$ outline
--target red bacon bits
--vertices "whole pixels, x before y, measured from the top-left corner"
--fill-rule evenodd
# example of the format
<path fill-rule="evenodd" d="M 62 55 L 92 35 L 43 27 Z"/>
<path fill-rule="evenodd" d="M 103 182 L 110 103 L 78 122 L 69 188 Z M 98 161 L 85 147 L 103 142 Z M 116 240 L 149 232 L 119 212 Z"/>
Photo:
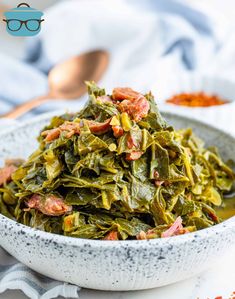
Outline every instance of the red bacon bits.
<path fill-rule="evenodd" d="M 118 239 L 118 235 L 117 231 L 111 231 L 102 239 L 105 240 L 120 240 Z"/>
<path fill-rule="evenodd" d="M 156 187 L 158 187 L 162 185 L 163 183 L 164 185 L 164 181 L 162 180 L 155 180 L 154 183 Z"/>
<path fill-rule="evenodd" d="M 127 139 L 127 147 L 130 149 L 134 148 L 132 147 L 137 147 L 138 145 L 134 139 L 131 135 L 130 133 Z"/>
<path fill-rule="evenodd" d="M 50 130 L 42 131 L 41 136 L 45 137 L 45 142 L 50 142 L 60 137 L 61 132 L 67 132 L 66 137 L 66 138 L 70 138 L 75 134 L 79 135 L 80 133 L 80 124 L 75 122 L 65 122 L 57 128 L 55 128 Z M 91 133 L 93 133 L 97 135 L 103 134 L 109 131 L 110 127 L 110 123 L 111 119 L 109 119 L 102 123 L 101 123 L 93 121 L 88 121 L 88 125 L 91 131 Z"/>
<path fill-rule="evenodd" d="M 58 128 L 54 128 L 56 129 L 47 130 L 42 132 L 41 135 L 41 136 L 45 137 L 45 141 L 48 142 L 50 142 L 56 139 L 60 136 L 61 130 Z"/>
<path fill-rule="evenodd" d="M 147 100 L 143 95 L 135 91 L 130 88 L 115 88 L 113 91 L 112 96 L 113 100 L 120 101 L 122 102 L 116 105 L 118 105 L 118 109 L 122 112 L 127 112 L 130 117 L 137 122 L 141 120 L 142 118 L 146 117 L 150 108 L 149 102 Z"/>
<path fill-rule="evenodd" d="M 105 133 L 109 131 L 111 127 L 110 124 L 111 119 L 107 119 L 105 122 L 101 123 L 93 121 L 88 121 L 88 125 L 91 132 L 92 133 L 97 134 L 95 135 L 100 135 Z"/>
<path fill-rule="evenodd" d="M 113 133 L 116 138 L 120 137 L 124 134 L 124 130 L 123 129 L 121 126 L 112 126 Z"/>
<path fill-rule="evenodd" d="M 139 151 L 134 151 L 130 153 L 127 153 L 126 156 L 126 160 L 131 161 L 133 161 L 137 160 L 142 156 L 143 152 Z"/>
<path fill-rule="evenodd" d="M 139 98 L 139 96 L 143 96 L 140 93 L 133 90 L 130 88 L 127 87 L 123 88 L 114 88 L 113 91 L 112 95 L 112 99 L 117 101 L 128 100 L 133 100 Z"/>
<path fill-rule="evenodd" d="M 219 218 L 217 217 L 215 213 L 211 212 L 208 213 L 210 218 L 215 222 L 218 222 L 219 220 Z"/>
<path fill-rule="evenodd" d="M 112 94 L 112 98 L 108 96 L 101 96 L 96 99 L 104 104 L 108 102 L 113 103 L 116 101 L 116 105 L 120 112 L 126 112 L 134 121 L 138 122 L 144 117 L 146 117 L 150 108 L 149 102 L 147 100 L 143 95 L 135 91 L 130 88 L 115 88 Z M 65 130 L 67 132 L 66 137 L 69 138 L 76 134 L 80 134 L 80 123 L 66 121 L 66 122 L 57 128 L 50 129 L 45 131 L 40 134 L 44 137 L 46 142 L 50 142 L 60 137 L 61 133 Z M 119 126 L 110 126 L 111 119 L 107 119 L 105 122 L 101 123 L 92 120 L 88 121 L 88 125 L 92 133 L 99 135 L 103 134 L 107 132 L 112 128 L 115 137 L 119 137 L 123 135 L 123 129 Z"/>
<path fill-rule="evenodd" d="M 48 142 L 50 142 L 60 137 L 60 134 L 65 131 L 66 133 L 67 131 L 66 137 L 69 138 L 73 136 L 75 134 L 80 134 L 80 128 L 79 123 L 71 122 L 65 122 L 57 128 L 56 128 L 49 130 L 43 131 L 41 134 L 41 136 L 45 137 L 45 141 Z"/>
<path fill-rule="evenodd" d="M 156 179 L 160 178 L 158 177 L 160 176 L 158 171 L 156 169 L 154 172 L 154 178 Z"/>
<path fill-rule="evenodd" d="M 141 231 L 136 237 L 137 240 L 147 240 L 148 238 L 147 239 L 147 234 L 143 231 Z"/>
<path fill-rule="evenodd" d="M 155 233 L 154 229 L 151 229 L 146 232 L 142 231 L 136 236 L 137 240 L 145 240 L 152 239 L 156 238 L 156 231 Z"/>
<path fill-rule="evenodd" d="M 169 237 L 182 234 L 187 233 L 188 233 L 188 230 L 183 227 L 182 223 L 182 219 L 180 216 L 176 218 L 175 222 L 171 225 L 169 229 L 168 229 L 164 232 L 163 232 L 161 236 L 164 237 Z"/>
<path fill-rule="evenodd" d="M 16 171 L 17 167 L 14 165 L 6 165 L 6 166 L 0 169 L 0 186 L 7 182 L 11 181 L 12 177 L 12 174 Z"/>
<path fill-rule="evenodd" d="M 148 112 L 150 108 L 149 102 L 147 101 L 145 97 L 142 96 L 142 97 L 135 100 L 125 100 L 121 102 L 118 106 L 118 109 L 122 112 L 127 112 L 128 114 L 134 121 L 139 122 L 140 120 L 148 115 Z"/>
<path fill-rule="evenodd" d="M 80 132 L 80 127 L 79 123 L 71 122 L 66 122 L 59 127 L 59 128 L 61 131 L 61 132 L 65 131 L 67 132 L 66 136 L 67 138 L 71 138 L 73 135 L 78 134 L 79 136 Z"/>
<path fill-rule="evenodd" d="M 62 198 L 54 195 L 49 195 L 45 197 L 42 196 L 38 194 L 34 194 L 28 202 L 27 204 L 30 209 L 35 209 L 46 215 L 53 216 L 60 216 L 67 213 L 72 211 L 72 206 L 69 206 L 65 204 Z"/>

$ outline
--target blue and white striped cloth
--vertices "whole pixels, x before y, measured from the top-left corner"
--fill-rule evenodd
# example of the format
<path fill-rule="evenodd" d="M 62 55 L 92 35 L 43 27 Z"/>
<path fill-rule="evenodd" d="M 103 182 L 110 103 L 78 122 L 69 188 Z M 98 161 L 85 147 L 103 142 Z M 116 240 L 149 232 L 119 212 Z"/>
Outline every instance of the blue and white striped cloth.
<path fill-rule="evenodd" d="M 1 248 L 0 249 L 0 293 L 3 293 L 7 290 L 20 290 L 24 292 L 26 296 L 32 299 L 47 299 L 56 298 L 60 296 L 67 298 L 79 298 L 78 293 L 80 289 L 78 286 L 73 285 L 58 281 L 53 280 L 47 277 L 45 277 L 37 273 L 30 269 L 26 266 L 18 262 Z"/>

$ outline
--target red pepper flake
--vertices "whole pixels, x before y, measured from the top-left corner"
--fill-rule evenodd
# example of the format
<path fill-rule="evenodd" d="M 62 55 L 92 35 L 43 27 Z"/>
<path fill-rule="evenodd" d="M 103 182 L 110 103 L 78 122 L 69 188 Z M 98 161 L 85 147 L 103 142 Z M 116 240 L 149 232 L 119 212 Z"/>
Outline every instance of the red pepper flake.
<path fill-rule="evenodd" d="M 215 95 L 210 95 L 206 94 L 203 92 L 197 92 L 193 93 L 183 93 L 177 94 L 165 101 L 169 103 L 181 106 L 196 107 L 207 107 L 226 104 L 230 101 L 222 99 L 219 96 Z"/>

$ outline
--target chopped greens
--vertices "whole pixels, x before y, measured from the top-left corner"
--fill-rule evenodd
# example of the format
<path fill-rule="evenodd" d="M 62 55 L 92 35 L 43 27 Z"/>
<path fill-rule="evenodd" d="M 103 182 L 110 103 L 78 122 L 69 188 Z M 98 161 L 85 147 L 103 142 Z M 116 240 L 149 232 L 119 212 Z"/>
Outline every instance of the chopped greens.
<path fill-rule="evenodd" d="M 73 237 L 94 239 L 115 240 L 137 239 L 139 240 L 173 236 L 183 234 L 215 225 L 221 221 L 214 209 L 224 204 L 223 194 L 229 192 L 233 187 L 235 176 L 231 168 L 223 162 L 215 148 L 206 149 L 203 142 L 189 129 L 175 130 L 167 124 L 159 112 L 151 93 L 143 95 L 129 88 L 114 88 L 112 95 L 106 95 L 105 90 L 98 87 L 92 82 L 87 82 L 89 101 L 83 110 L 77 113 L 54 117 L 38 138 L 39 148 L 25 161 L 9 159 L 0 171 L 0 212 L 4 215 L 26 225 L 50 232 Z"/>

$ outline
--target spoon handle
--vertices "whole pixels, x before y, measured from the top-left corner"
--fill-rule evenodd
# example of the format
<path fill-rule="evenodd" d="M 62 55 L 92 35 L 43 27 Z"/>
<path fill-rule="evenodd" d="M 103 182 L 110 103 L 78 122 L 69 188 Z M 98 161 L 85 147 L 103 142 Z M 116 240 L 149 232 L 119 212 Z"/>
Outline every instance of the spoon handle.
<path fill-rule="evenodd" d="M 35 98 L 20 105 L 14 108 L 9 112 L 0 116 L 0 118 L 9 118 L 13 119 L 18 118 L 18 117 L 35 108 L 46 102 L 47 102 L 51 99 L 50 95 L 43 95 L 45 96 L 40 96 Z"/>

